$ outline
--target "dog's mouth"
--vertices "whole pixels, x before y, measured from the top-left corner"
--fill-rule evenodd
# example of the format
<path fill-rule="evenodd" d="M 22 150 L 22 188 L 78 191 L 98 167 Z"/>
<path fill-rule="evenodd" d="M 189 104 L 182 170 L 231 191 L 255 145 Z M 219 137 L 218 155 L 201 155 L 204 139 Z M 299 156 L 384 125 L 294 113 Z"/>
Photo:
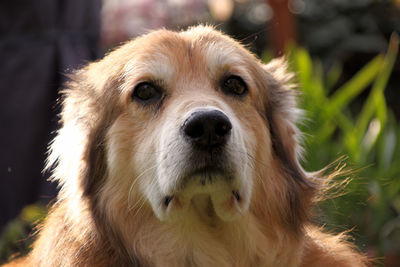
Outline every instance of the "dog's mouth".
<path fill-rule="evenodd" d="M 238 217 L 242 208 L 242 197 L 243 193 L 240 188 L 235 182 L 234 173 L 225 170 L 214 166 L 207 166 L 197 169 L 187 174 L 182 181 L 182 185 L 176 192 L 164 196 L 162 200 L 163 208 L 168 217 L 180 217 L 186 214 L 197 214 L 202 221 L 212 225 L 218 220 L 227 221 L 231 221 Z"/>
<path fill-rule="evenodd" d="M 208 184 L 213 184 L 218 179 L 223 179 L 227 180 L 227 181 L 232 179 L 233 174 L 228 171 L 222 167 L 217 166 L 213 165 L 208 165 L 201 167 L 189 172 L 188 174 L 184 175 L 183 182 L 182 184 L 184 188 L 187 184 L 192 182 L 196 183 L 200 186 L 205 186 Z"/>
<path fill-rule="evenodd" d="M 234 199 L 235 201 L 239 202 L 241 201 L 241 197 L 239 192 L 237 191 L 239 190 L 232 190 L 231 195 Z M 167 209 L 168 207 L 174 198 L 174 196 L 172 195 L 170 196 L 166 196 L 164 199 L 164 204 Z"/>
<path fill-rule="evenodd" d="M 174 223 L 197 220 L 199 214 L 201 219 L 214 217 L 213 221 L 226 222 L 235 220 L 245 213 L 249 209 L 252 187 L 252 173 L 246 154 L 238 151 L 247 151 L 240 133 L 238 123 L 231 124 L 232 119 L 229 119 L 229 126 L 232 130 L 227 133 L 222 131 L 222 126 L 227 126 L 228 117 L 219 112 L 213 111 L 209 118 L 207 111 L 200 114 L 194 113 L 201 117 L 195 119 L 192 115 L 191 120 L 195 120 L 183 124 L 178 136 L 184 135 L 184 138 L 173 139 L 177 136 L 173 135 L 161 143 L 161 147 L 168 151 L 160 154 L 158 158 L 160 163 L 156 170 L 156 183 L 150 184 L 145 190 L 155 214 L 160 220 Z"/>
<path fill-rule="evenodd" d="M 169 217 L 174 221 L 174 219 L 182 220 L 184 215 L 196 215 L 199 220 L 208 225 L 215 226 L 220 221 L 232 221 L 238 218 L 241 213 L 241 198 L 240 193 L 236 190 L 232 190 L 228 195 L 223 192 L 219 196 L 211 193 L 202 193 L 194 194 L 190 199 L 186 199 L 180 195 L 168 196 L 164 197 L 164 205 L 166 213 L 170 215 Z M 179 215 L 175 216 L 171 214 Z"/>

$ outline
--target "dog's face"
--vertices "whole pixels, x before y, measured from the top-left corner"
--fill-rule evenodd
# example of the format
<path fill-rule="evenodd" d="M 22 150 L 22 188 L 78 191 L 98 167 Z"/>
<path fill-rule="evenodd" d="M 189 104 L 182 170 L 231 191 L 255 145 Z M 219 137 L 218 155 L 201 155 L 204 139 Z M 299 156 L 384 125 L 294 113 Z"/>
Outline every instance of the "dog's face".
<path fill-rule="evenodd" d="M 220 219 L 229 221 L 246 212 L 249 206 L 254 178 L 254 163 L 251 157 L 255 155 L 257 143 L 261 147 L 270 148 L 268 131 L 256 107 L 257 99 L 260 95 L 252 74 L 251 57 L 229 39 L 210 34 L 193 38 L 194 33 L 187 32 L 179 34 L 167 34 L 160 36 L 151 36 L 141 41 L 146 42 L 147 46 L 140 46 L 136 52 L 138 56 L 131 59 L 125 64 L 125 82 L 122 89 L 125 105 L 123 114 L 114 123 L 109 133 L 108 158 L 116 159 L 109 166 L 118 166 L 121 150 L 115 151 L 118 147 L 131 148 L 124 160 L 130 162 L 131 169 L 118 168 L 117 173 L 125 169 L 133 184 L 137 182 L 137 188 L 131 188 L 131 192 L 138 189 L 150 204 L 156 216 L 161 220 L 175 220 L 191 214 L 194 209 L 204 217 L 218 216 Z"/>
<path fill-rule="evenodd" d="M 86 195 L 96 195 L 96 203 L 101 206 L 110 217 L 115 217 L 117 212 L 138 215 L 141 210 L 150 209 L 160 221 L 179 222 L 189 218 L 211 224 L 231 221 L 251 213 L 261 213 L 265 216 L 280 217 L 279 221 L 295 224 L 296 217 L 303 217 L 305 197 L 299 197 L 307 188 L 307 182 L 297 160 L 296 128 L 293 123 L 295 114 L 292 92 L 287 86 L 289 76 L 284 73 L 282 63 L 277 61 L 265 67 L 252 55 L 235 41 L 209 28 L 198 27 L 181 33 L 158 31 L 137 39 L 113 52 L 100 62 L 92 64 L 79 74 L 73 90 L 67 91 L 63 115 L 64 127 L 58 135 L 61 143 L 64 129 L 68 134 L 68 125 L 74 125 L 84 136 L 79 144 L 85 143 L 82 153 L 84 167 L 81 185 Z M 57 170 L 62 173 L 62 157 Z M 82 85 L 82 79 L 89 85 Z"/>

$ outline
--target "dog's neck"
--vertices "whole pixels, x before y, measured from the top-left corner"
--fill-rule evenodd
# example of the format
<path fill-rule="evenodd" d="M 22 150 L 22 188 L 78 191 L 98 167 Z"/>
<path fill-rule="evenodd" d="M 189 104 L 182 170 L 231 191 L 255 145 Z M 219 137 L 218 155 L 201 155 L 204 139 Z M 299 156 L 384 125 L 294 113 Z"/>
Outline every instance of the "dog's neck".
<path fill-rule="evenodd" d="M 264 266 L 292 266 L 299 261 L 301 255 L 302 235 L 297 234 L 286 226 L 280 221 L 272 221 L 273 218 L 279 218 L 279 216 L 271 216 L 272 211 L 258 207 L 252 207 L 242 216 L 231 222 L 222 221 L 215 213 L 208 212 L 207 202 L 195 199 L 187 217 L 173 221 L 160 221 L 155 215 L 149 203 L 143 202 L 127 211 L 126 200 L 122 198 L 123 194 L 106 194 L 102 193 L 96 201 L 96 195 L 82 200 L 88 203 L 88 208 L 85 212 L 94 222 L 95 229 L 100 235 L 102 242 L 110 245 L 122 261 L 131 263 L 140 262 L 139 266 Z M 253 203 L 265 203 L 263 191 L 254 191 L 254 198 L 261 198 Z M 86 220 L 78 216 L 76 219 Z"/>
<path fill-rule="evenodd" d="M 106 214 L 92 208 L 88 199 L 80 199 L 80 206 L 73 206 L 74 201 L 65 199 L 58 202 L 50 213 L 41 232 L 31 256 L 34 263 L 52 266 L 58 265 L 60 260 L 59 255 L 67 255 L 66 258 L 79 260 L 79 262 L 70 262 L 71 266 L 75 266 L 95 263 L 101 266 L 229 266 L 295 266 L 300 260 L 302 242 L 301 238 L 293 239 L 293 234 L 281 229 L 265 228 L 265 223 L 251 212 L 232 222 L 219 222 L 215 224 L 208 224 L 201 221 L 196 222 L 188 220 L 175 223 L 166 223 L 157 219 L 149 206 L 144 205 L 138 212 L 124 213 L 117 211 L 113 214 L 120 217 L 95 219 Z M 42 250 L 55 254 L 44 259 L 40 257 Z M 79 254 L 86 255 L 83 257 L 75 257 Z"/>
<path fill-rule="evenodd" d="M 232 222 L 223 222 L 219 220 L 212 220 L 211 224 L 204 220 L 193 221 L 193 218 L 176 222 L 163 222 L 155 217 L 150 207 L 144 205 L 137 214 L 133 213 L 133 217 L 128 216 L 111 224 L 118 225 L 122 243 L 130 257 L 141 261 L 150 266 L 277 266 L 278 262 L 282 266 L 290 266 L 299 259 L 300 255 L 296 255 L 293 251 L 299 251 L 299 240 L 293 240 L 292 234 L 278 236 L 277 233 L 284 233 L 280 230 L 264 229 L 259 219 L 249 213 L 241 218 Z M 288 259 L 292 262 L 282 262 L 281 259 Z"/>

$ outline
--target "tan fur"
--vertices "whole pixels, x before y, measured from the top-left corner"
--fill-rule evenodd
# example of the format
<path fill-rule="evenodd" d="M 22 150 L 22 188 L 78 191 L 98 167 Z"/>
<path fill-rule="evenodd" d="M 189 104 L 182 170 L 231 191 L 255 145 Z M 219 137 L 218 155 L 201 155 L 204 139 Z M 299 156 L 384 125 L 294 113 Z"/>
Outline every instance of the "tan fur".
<path fill-rule="evenodd" d="M 367 266 L 367 260 L 339 235 L 330 235 L 311 225 L 311 209 L 321 185 L 316 179 L 302 169 L 298 161 L 300 150 L 298 143 L 299 133 L 295 123 L 301 113 L 296 108 L 294 92 L 290 84 L 291 76 L 282 60 L 275 60 L 265 66 L 237 42 L 208 27 L 199 26 L 180 33 L 160 30 L 136 39 L 113 51 L 102 60 L 91 64 L 73 74 L 63 93 L 62 127 L 52 145 L 48 168 L 54 166 L 53 177 L 62 187 L 58 199 L 40 230 L 39 236 L 28 256 L 6 266 L 247 266 Z M 159 162 L 159 154 L 166 158 L 179 157 L 180 144 L 171 131 L 181 124 L 192 110 L 211 106 L 226 113 L 234 125 L 233 140 L 230 154 L 235 160 L 235 173 L 246 169 L 246 176 L 238 175 L 237 182 L 244 188 L 243 197 L 248 197 L 249 205 L 239 203 L 234 207 L 229 206 L 224 214 L 229 220 L 216 215 L 207 215 L 208 206 L 201 196 L 194 196 L 188 209 L 180 213 L 180 208 L 186 204 L 177 197 L 174 203 L 177 215 L 171 217 L 154 209 L 149 198 L 169 187 L 174 176 L 167 177 L 167 181 L 156 179 L 158 169 L 168 170 L 169 166 L 159 167 L 165 163 L 178 164 L 172 160 Z M 145 107 L 131 100 L 131 93 L 137 83 L 150 80 L 159 80 L 167 92 L 164 102 L 157 107 Z M 240 99 L 224 94 L 218 87 L 218 82 L 226 72 L 240 76 L 248 86 L 249 94 Z M 159 148 L 164 146 L 171 150 L 166 152 Z M 175 145 L 167 146 L 170 140 Z M 180 167 L 172 173 L 181 171 Z"/>

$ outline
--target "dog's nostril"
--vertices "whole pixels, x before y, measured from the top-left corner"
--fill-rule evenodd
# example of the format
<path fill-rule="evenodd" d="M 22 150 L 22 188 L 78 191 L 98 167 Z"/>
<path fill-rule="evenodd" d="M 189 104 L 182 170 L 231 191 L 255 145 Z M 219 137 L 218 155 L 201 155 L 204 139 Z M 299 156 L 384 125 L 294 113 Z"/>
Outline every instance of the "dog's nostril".
<path fill-rule="evenodd" d="M 218 110 L 203 110 L 201 111 L 197 111 L 190 115 L 183 125 L 183 130 L 184 134 L 192 143 L 202 147 L 208 147 L 217 146 L 221 145 L 225 143 L 232 129 L 232 125 L 229 119 L 225 114 Z"/>
<path fill-rule="evenodd" d="M 204 135 L 204 129 L 202 124 L 200 123 L 194 123 L 187 125 L 184 130 L 186 135 L 192 138 L 198 138 Z"/>
<path fill-rule="evenodd" d="M 215 127 L 215 131 L 218 136 L 223 136 L 230 132 L 232 126 L 229 121 L 222 121 L 222 122 L 217 124 Z"/>

